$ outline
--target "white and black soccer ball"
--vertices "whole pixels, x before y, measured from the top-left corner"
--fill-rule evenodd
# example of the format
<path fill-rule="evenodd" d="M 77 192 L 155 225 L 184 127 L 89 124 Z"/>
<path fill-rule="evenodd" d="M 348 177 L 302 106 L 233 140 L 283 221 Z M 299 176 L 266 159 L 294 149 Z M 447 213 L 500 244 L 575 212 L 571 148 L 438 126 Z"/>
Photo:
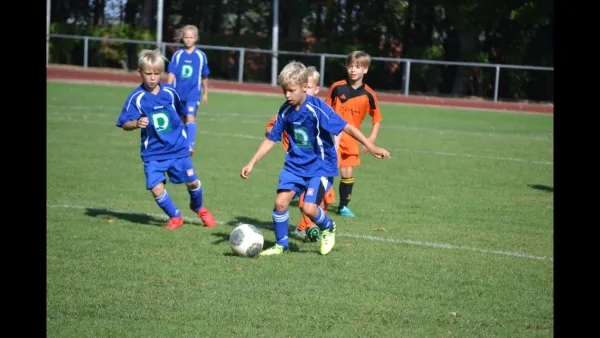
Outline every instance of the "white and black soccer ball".
<path fill-rule="evenodd" d="M 236 255 L 246 257 L 253 257 L 259 254 L 263 248 L 264 240 L 263 234 L 256 226 L 249 224 L 241 223 L 230 233 L 230 245 L 232 250 Z"/>

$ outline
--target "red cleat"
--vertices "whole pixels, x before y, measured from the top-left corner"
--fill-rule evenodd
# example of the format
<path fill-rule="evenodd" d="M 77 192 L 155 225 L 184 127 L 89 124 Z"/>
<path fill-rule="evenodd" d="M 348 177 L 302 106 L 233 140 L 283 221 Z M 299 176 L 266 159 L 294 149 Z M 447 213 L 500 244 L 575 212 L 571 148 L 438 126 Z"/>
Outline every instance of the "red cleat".
<path fill-rule="evenodd" d="M 206 226 L 210 228 L 214 227 L 216 224 L 216 222 L 213 216 L 207 208 L 203 207 L 197 211 L 198 216 L 200 217 L 204 224 Z"/>
<path fill-rule="evenodd" d="M 184 222 L 182 217 L 172 217 L 164 228 L 164 229 L 169 230 L 173 230 L 183 226 Z"/>

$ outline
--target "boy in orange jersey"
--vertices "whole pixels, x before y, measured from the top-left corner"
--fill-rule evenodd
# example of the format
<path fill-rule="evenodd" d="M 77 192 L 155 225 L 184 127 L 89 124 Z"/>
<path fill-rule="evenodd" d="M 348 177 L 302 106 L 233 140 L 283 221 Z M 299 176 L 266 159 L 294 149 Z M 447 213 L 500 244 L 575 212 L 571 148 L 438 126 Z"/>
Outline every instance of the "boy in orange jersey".
<path fill-rule="evenodd" d="M 319 241 L 320 236 L 319 227 L 315 225 L 310 218 L 302 212 L 302 208 L 304 199 L 304 194 L 302 194 L 299 199 L 299 207 L 301 212 L 302 218 L 297 228 L 290 232 L 290 235 L 296 238 L 313 242 Z M 319 90 L 320 75 L 314 66 L 309 67 L 308 88 L 306 92 L 308 95 L 315 96 L 318 94 Z M 324 212 L 327 212 L 328 206 L 335 201 L 335 195 L 333 185 L 325 194 L 321 206 Z M 266 131 L 265 136 L 269 134 L 274 124 L 277 115 L 276 113 L 266 126 Z M 286 152 L 290 144 L 285 131 L 284 130 L 282 140 L 282 144 Z"/>
<path fill-rule="evenodd" d="M 348 79 L 335 82 L 331 86 L 326 103 L 347 122 L 359 128 L 367 113 L 372 117 L 372 131 L 368 138 L 372 143 L 376 140 L 382 119 L 377 98 L 375 92 L 367 85 L 363 81 L 364 76 L 368 71 L 372 57 L 362 51 L 353 51 L 347 55 L 346 64 Z M 338 164 L 340 168 L 339 202 L 337 213 L 342 216 L 351 217 L 356 217 L 348 206 L 351 196 L 354 183 L 353 168 L 360 165 L 360 157 L 359 142 L 342 132 L 338 150 Z"/>

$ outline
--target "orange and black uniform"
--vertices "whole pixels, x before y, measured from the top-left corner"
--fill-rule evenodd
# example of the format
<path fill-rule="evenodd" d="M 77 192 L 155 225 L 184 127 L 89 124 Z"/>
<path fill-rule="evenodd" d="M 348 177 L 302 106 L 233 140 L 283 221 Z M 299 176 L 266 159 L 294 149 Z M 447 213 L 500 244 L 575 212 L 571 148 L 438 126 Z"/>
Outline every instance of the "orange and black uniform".
<path fill-rule="evenodd" d="M 335 196 L 333 187 L 330 187 L 328 191 L 325 194 L 323 198 L 324 208 L 325 213 L 329 204 L 335 202 Z M 297 230 L 305 230 L 309 225 L 313 223 L 308 216 L 301 212 L 303 218 Z M 285 151 L 287 152 L 289 145 L 289 140 L 286 131 L 283 131 L 282 136 L 282 144 Z M 267 123 L 266 128 L 272 128 L 276 120 L 277 114 L 275 114 L 271 120 Z M 299 208 L 303 207 L 304 193 L 299 198 Z"/>
<path fill-rule="evenodd" d="M 381 122 L 382 118 L 377 97 L 374 91 L 367 85 L 363 83 L 361 86 L 355 89 L 345 80 L 341 80 L 332 84 L 325 102 L 332 107 L 335 112 L 339 115 L 347 122 L 358 128 L 359 128 L 367 113 L 372 117 L 372 124 Z M 357 140 L 343 132 L 340 140 L 338 152 L 338 165 L 341 167 L 354 167 L 360 165 L 360 144 Z M 354 179 L 353 177 L 341 177 L 339 186 L 340 202 L 339 209 L 347 205 L 350 200 Z"/>

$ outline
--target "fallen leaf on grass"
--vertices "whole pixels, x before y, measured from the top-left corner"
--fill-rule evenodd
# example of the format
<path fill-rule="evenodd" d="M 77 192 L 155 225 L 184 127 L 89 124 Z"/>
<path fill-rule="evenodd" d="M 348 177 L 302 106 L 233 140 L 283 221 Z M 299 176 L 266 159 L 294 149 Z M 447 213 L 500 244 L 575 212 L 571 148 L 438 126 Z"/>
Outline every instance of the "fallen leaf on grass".
<path fill-rule="evenodd" d="M 108 223 L 112 224 L 113 222 L 114 224 L 114 220 L 110 219 L 109 218 Z"/>
<path fill-rule="evenodd" d="M 452 312 L 450 313 L 452 317 L 453 315 L 454 317 L 458 314 L 456 312 Z"/>
<path fill-rule="evenodd" d="M 345 243 L 344 246 L 349 247 L 353 244 L 348 243 Z"/>
<path fill-rule="evenodd" d="M 381 231 L 385 232 L 387 230 L 385 228 L 381 227 L 373 229 L 376 231 Z"/>
<path fill-rule="evenodd" d="M 235 271 L 240 271 L 241 269 L 241 267 L 236 267 L 232 270 Z"/>

